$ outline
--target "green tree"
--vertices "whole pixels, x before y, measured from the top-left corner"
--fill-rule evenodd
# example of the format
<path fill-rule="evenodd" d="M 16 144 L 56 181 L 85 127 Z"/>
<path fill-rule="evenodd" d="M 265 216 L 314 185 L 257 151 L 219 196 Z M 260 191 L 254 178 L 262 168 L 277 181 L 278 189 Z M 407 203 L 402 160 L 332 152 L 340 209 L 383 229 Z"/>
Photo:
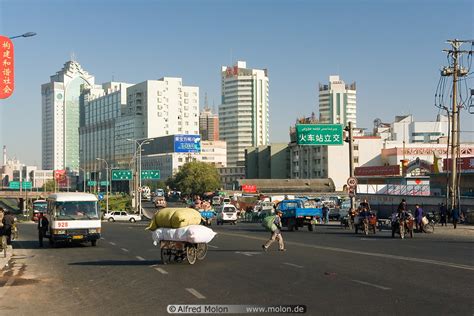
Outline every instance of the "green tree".
<path fill-rule="evenodd" d="M 180 190 L 184 194 L 197 194 L 201 195 L 206 192 L 214 191 L 220 187 L 220 179 L 219 174 L 215 166 L 207 163 L 196 161 L 185 163 L 176 175 L 168 180 L 167 183 L 171 188 Z"/>
<path fill-rule="evenodd" d="M 48 180 L 45 184 L 44 182 L 42 189 L 45 191 L 51 192 L 55 190 L 55 181 L 53 180 Z"/>

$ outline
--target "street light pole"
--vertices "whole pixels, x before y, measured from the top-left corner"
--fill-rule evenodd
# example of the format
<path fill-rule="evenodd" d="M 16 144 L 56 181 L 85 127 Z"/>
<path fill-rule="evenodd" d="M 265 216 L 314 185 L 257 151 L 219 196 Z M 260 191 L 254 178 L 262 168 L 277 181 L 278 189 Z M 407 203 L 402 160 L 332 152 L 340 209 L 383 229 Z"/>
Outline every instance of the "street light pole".
<path fill-rule="evenodd" d="M 8 37 L 11 39 L 22 37 L 31 37 L 37 35 L 37 33 L 33 32 L 28 32 L 20 35 Z"/>
<path fill-rule="evenodd" d="M 102 158 L 96 158 L 96 160 L 103 161 L 105 162 L 106 166 L 106 210 L 107 214 L 109 210 L 109 194 L 108 177 L 109 179 L 108 174 L 109 166 L 106 160 Z"/>
<path fill-rule="evenodd" d="M 141 153 L 142 149 L 142 145 L 147 144 L 151 141 L 155 139 L 153 138 L 146 138 L 148 139 L 144 139 L 140 142 L 137 140 L 127 139 L 127 141 L 132 141 L 136 143 L 137 147 L 136 151 L 135 153 L 138 161 L 138 165 L 136 167 L 138 180 L 137 178 L 136 183 L 138 186 L 135 191 L 135 197 L 139 197 L 136 204 L 138 208 L 138 212 L 140 216 L 142 215 L 141 198 L 141 193 L 139 196 L 138 192 L 138 187 L 141 188 L 141 174 L 142 168 L 141 164 L 142 160 L 142 155 Z"/>

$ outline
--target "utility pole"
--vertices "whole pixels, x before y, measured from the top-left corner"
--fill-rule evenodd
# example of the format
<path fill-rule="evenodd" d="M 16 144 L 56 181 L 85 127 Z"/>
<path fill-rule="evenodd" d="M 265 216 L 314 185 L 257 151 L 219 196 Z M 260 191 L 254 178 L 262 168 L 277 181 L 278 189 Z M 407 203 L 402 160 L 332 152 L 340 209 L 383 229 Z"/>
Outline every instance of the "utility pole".
<path fill-rule="evenodd" d="M 441 76 L 453 76 L 452 99 L 451 124 L 451 172 L 449 180 L 449 190 L 450 210 L 454 210 L 455 208 L 459 207 L 458 202 L 459 197 L 457 160 L 460 156 L 460 114 L 459 107 L 457 103 L 457 85 L 459 77 L 463 77 L 468 75 L 468 70 L 463 67 L 459 68 L 459 56 L 462 54 L 472 54 L 473 51 L 460 50 L 461 45 L 464 43 L 474 43 L 474 40 L 461 40 L 453 39 L 446 42 L 451 45 L 451 49 L 442 50 L 452 57 L 453 62 L 452 67 L 448 66 L 443 68 L 441 72 Z"/>
<path fill-rule="evenodd" d="M 353 122 L 349 121 L 347 126 L 343 129 L 348 132 L 348 137 L 346 137 L 345 142 L 348 142 L 349 146 L 349 174 L 350 178 L 354 178 L 354 169 L 353 148 L 353 128 L 352 123 Z M 350 197 L 351 205 L 351 209 L 355 209 L 355 198 L 356 188 L 353 188 L 349 187 L 349 191 L 353 189 L 354 195 L 353 193 Z"/>

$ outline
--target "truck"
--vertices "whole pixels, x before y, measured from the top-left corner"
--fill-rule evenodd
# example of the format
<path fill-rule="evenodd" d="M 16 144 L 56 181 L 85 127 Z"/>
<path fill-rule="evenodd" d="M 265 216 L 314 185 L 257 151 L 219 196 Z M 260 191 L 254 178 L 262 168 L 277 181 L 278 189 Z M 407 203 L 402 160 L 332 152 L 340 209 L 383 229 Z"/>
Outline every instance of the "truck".
<path fill-rule="evenodd" d="M 313 207 L 303 199 L 288 199 L 282 201 L 278 204 L 276 209 L 282 212 L 282 226 L 287 227 L 288 231 L 292 231 L 304 226 L 308 227 L 308 231 L 313 231 L 315 222 L 322 218 L 322 208 L 317 208 Z"/>

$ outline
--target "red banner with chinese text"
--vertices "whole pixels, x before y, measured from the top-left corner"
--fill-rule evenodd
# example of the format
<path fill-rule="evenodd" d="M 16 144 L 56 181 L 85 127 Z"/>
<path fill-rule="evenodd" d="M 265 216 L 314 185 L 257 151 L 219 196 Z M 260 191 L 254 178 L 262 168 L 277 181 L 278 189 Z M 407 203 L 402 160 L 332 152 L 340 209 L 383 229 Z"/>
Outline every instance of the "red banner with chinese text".
<path fill-rule="evenodd" d="M 396 176 L 400 175 L 400 166 L 398 165 L 390 165 L 388 166 L 382 166 L 360 167 L 356 167 L 354 171 L 354 175 L 357 176 Z"/>
<path fill-rule="evenodd" d="M 59 188 L 66 188 L 68 185 L 68 180 L 66 172 L 66 170 L 54 170 L 54 178 Z"/>
<path fill-rule="evenodd" d="M 249 185 L 245 184 L 243 185 L 242 186 L 242 191 L 248 193 L 255 193 L 257 192 L 257 188 L 256 185 Z"/>
<path fill-rule="evenodd" d="M 13 92 L 14 88 L 14 47 L 12 42 L 9 38 L 4 36 L 0 36 L 0 99 L 5 99 L 11 96 Z"/>

